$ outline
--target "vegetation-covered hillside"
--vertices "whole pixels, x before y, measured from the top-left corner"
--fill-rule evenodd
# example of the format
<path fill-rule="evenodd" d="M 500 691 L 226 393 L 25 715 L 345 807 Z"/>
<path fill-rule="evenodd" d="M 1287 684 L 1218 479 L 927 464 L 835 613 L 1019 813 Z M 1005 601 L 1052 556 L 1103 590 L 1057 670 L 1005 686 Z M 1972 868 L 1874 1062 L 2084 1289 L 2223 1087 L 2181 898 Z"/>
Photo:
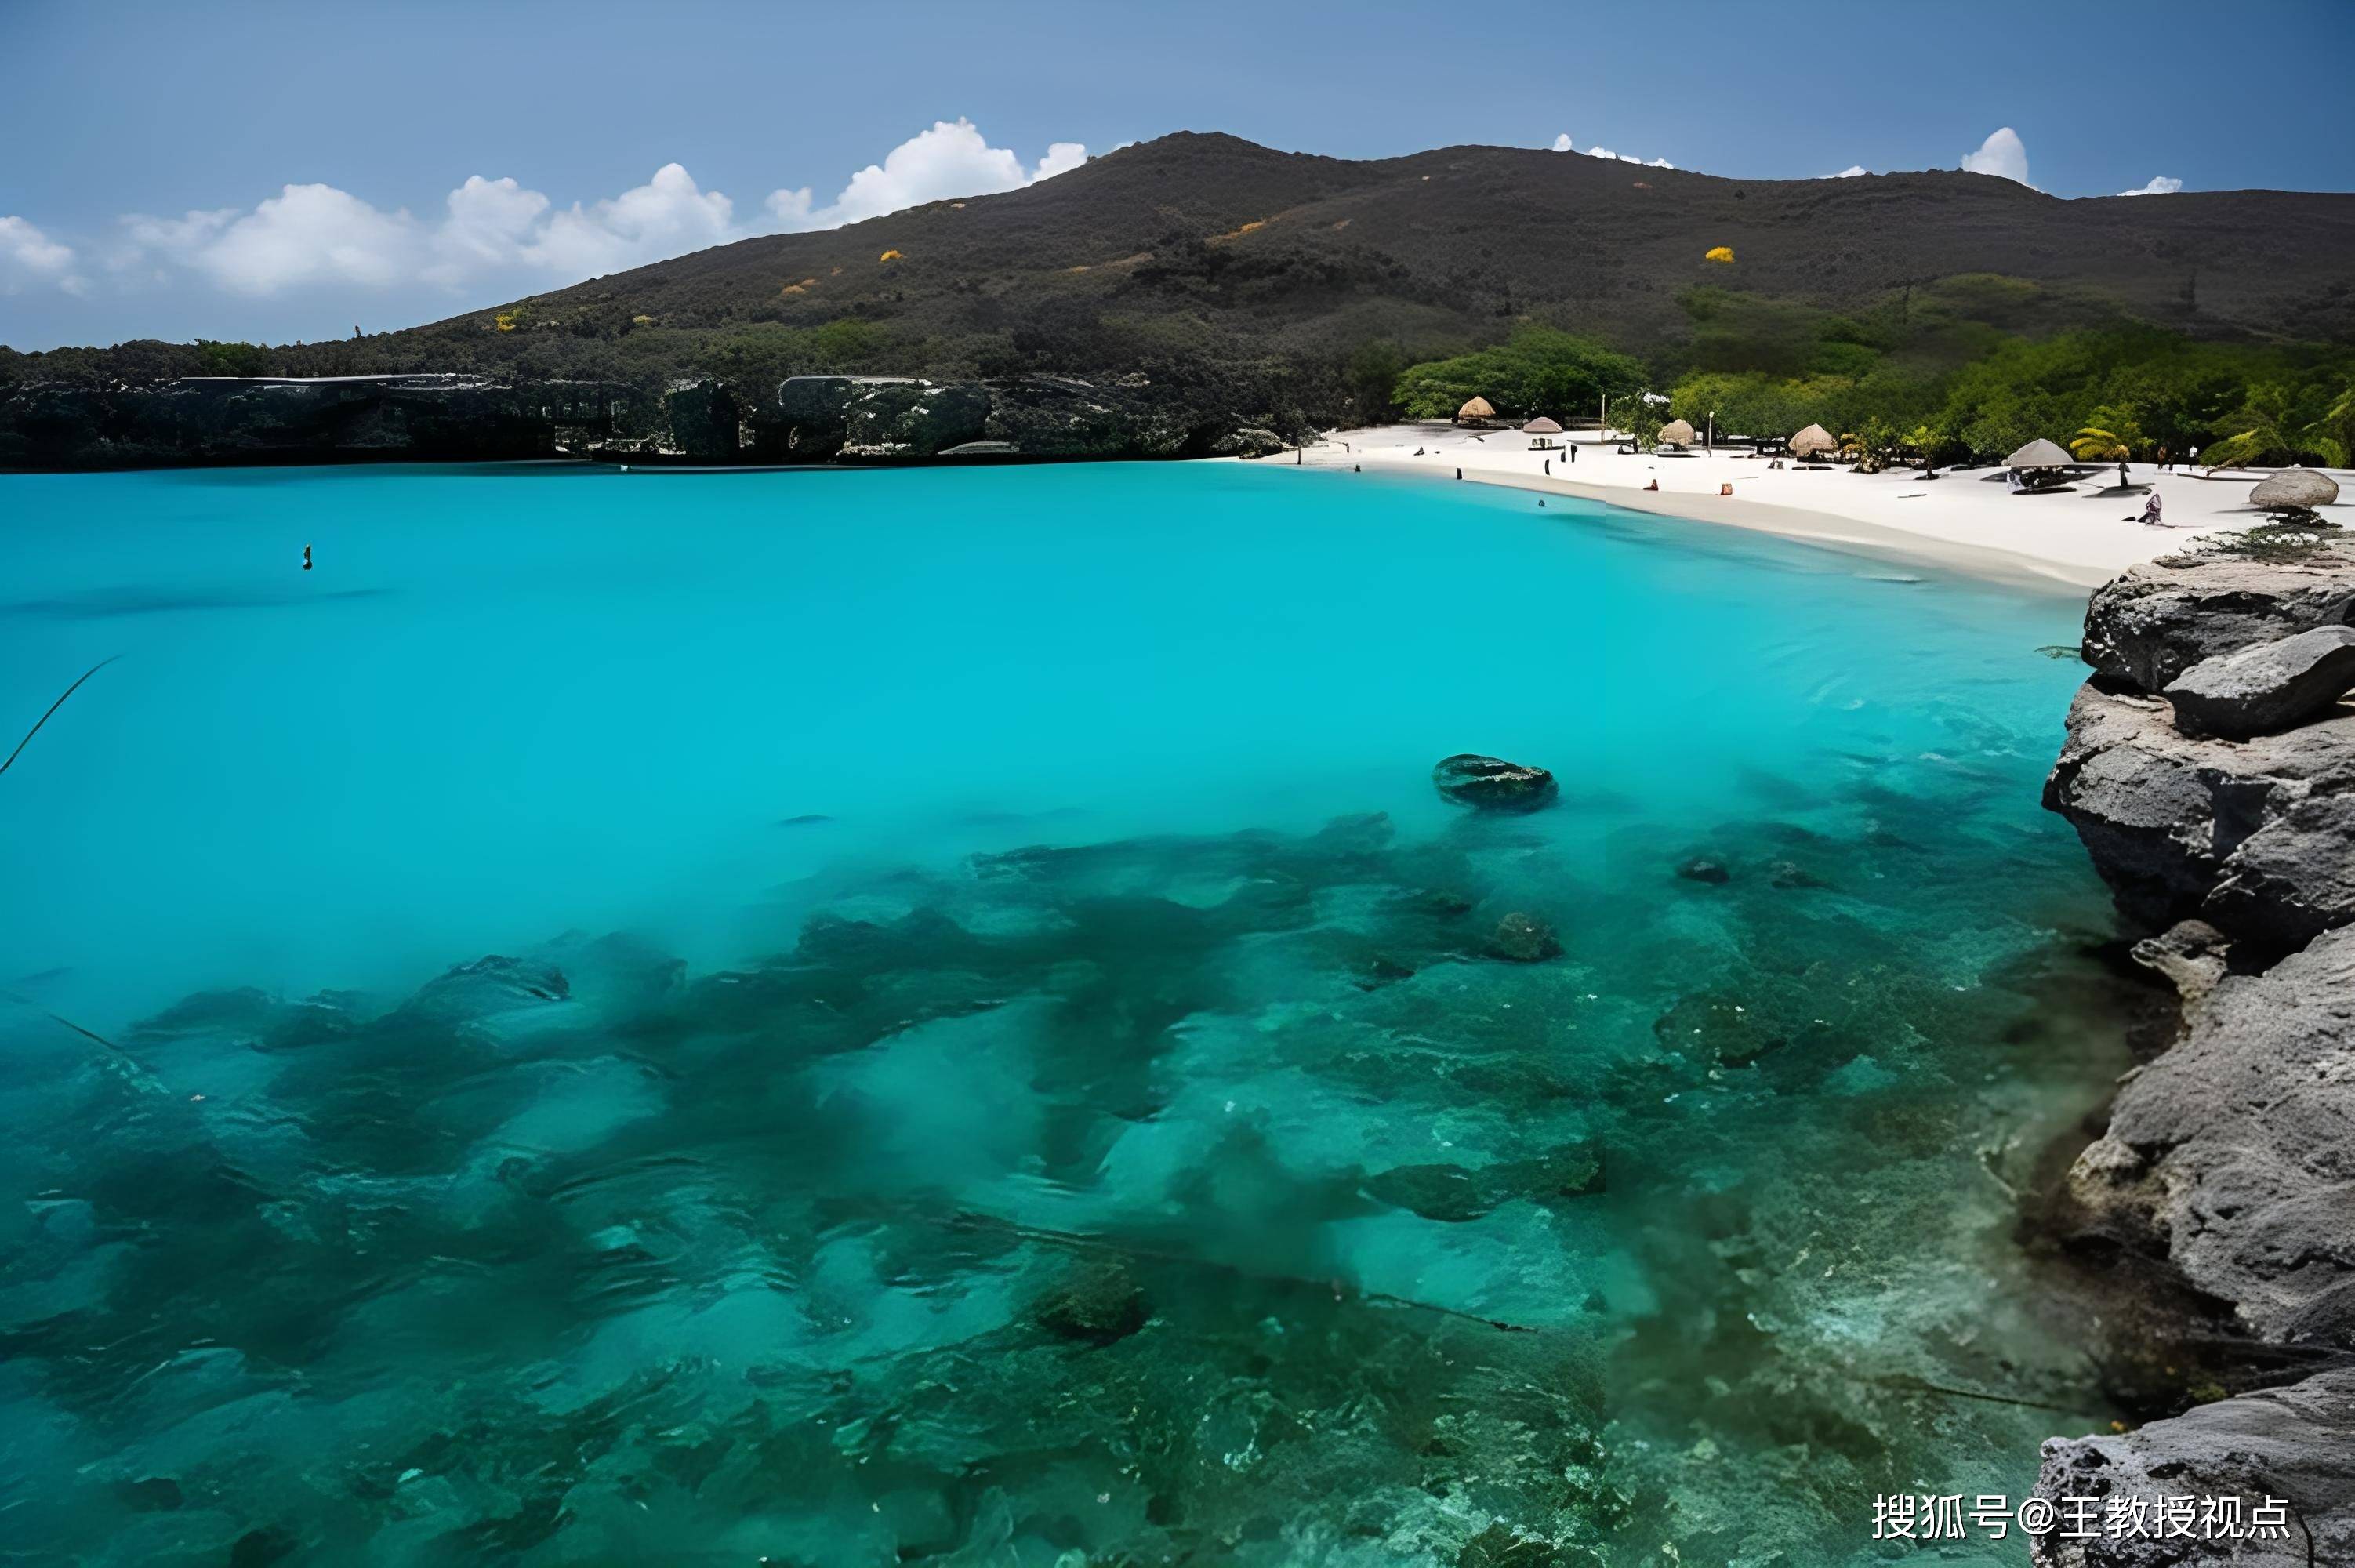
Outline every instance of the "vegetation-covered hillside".
<path fill-rule="evenodd" d="M 1736 180 L 1553 152 L 1467 146 L 1364 163 L 1276 152 L 1227 136 L 1183 133 L 1122 149 L 1019 192 L 931 205 L 833 231 L 754 239 L 395 333 L 311 346 L 136 345 L 0 357 L 0 383 L 122 383 L 174 375 L 471 370 L 526 379 L 600 379 L 651 389 L 686 374 L 719 377 L 748 411 L 770 406 L 784 376 L 824 369 L 978 379 L 1028 373 L 1152 379 L 1291 427 L 1378 419 L 1437 384 L 1409 368 L 1504 345 L 1534 328 L 1590 339 L 1588 371 L 1677 391 L 1678 411 L 1717 405 L 1722 423 L 1787 424 L 1803 411 L 1836 428 L 1873 417 L 1909 427 L 1950 411 L 1955 437 L 2068 423 L 2116 401 L 2119 364 L 2150 362 L 2206 389 L 2137 413 L 2144 432 L 2203 433 L 2261 393 L 2275 424 L 2313 423 L 2316 386 L 2343 376 L 2344 357 L 2292 344 L 2355 344 L 2355 197 L 2251 191 L 2064 201 L 1989 176 L 1941 172 L 1801 181 Z M 1981 378 L 2067 379 L 2075 390 L 2025 393 L 2018 408 L 1958 376 L 1976 364 Z"/>

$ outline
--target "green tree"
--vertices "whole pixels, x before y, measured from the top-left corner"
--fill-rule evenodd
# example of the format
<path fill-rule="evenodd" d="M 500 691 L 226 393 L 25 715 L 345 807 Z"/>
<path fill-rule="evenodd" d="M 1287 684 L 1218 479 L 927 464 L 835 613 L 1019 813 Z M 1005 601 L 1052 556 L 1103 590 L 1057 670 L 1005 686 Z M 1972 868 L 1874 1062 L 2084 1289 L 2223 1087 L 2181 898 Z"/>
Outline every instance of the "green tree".
<path fill-rule="evenodd" d="M 1412 366 L 1398 377 L 1393 398 L 1407 418 L 1451 419 L 1465 401 L 1475 396 L 1485 397 L 1501 416 L 1520 420 L 1539 414 L 1574 417 L 1595 406 L 1606 393 L 1614 400 L 1642 385 L 1645 372 L 1639 362 L 1592 341 L 1550 328 L 1525 325 L 1503 345 L 1448 358 Z"/>
<path fill-rule="evenodd" d="M 214 341 L 198 339 L 195 345 L 203 368 L 198 373 L 203 375 L 241 378 L 263 377 L 272 373 L 272 360 L 269 349 L 250 343 L 239 341 Z"/>

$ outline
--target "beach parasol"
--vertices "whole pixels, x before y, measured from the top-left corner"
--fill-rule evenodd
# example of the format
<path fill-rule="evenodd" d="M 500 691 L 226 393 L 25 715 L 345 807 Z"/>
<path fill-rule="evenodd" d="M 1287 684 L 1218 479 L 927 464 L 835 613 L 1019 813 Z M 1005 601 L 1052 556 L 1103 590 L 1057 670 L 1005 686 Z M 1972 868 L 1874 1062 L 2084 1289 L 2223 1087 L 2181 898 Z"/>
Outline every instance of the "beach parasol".
<path fill-rule="evenodd" d="M 2251 505 L 2268 511 L 2306 513 L 2336 501 L 2339 494 L 2338 483 L 2323 474 L 2305 469 L 2280 470 L 2253 487 L 2249 498 Z"/>
<path fill-rule="evenodd" d="M 1837 451 L 1838 442 L 1819 424 L 1811 424 L 1791 437 L 1788 445 L 1792 454 L 1804 457 Z"/>
<path fill-rule="evenodd" d="M 1467 400 L 1460 407 L 1455 418 L 1458 422 L 1496 418 L 1495 410 L 1486 399 L 1476 395 Z"/>
<path fill-rule="evenodd" d="M 2014 470 L 2069 467 L 2075 461 L 2069 453 L 2049 440 L 2038 438 L 2020 447 L 2006 460 L 2006 467 Z"/>
<path fill-rule="evenodd" d="M 1550 435 L 1563 432 L 1563 427 L 1550 417 L 1539 416 L 1530 420 L 1520 428 L 1525 433 Z"/>

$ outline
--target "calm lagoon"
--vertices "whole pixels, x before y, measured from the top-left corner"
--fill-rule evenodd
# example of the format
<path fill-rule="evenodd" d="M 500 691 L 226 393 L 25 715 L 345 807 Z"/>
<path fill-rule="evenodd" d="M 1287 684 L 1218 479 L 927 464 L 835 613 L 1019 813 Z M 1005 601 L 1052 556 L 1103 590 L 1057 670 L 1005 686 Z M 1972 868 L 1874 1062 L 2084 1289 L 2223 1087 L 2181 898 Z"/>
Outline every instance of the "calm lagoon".
<path fill-rule="evenodd" d="M 1480 1564 L 1867 1563 L 1877 1493 L 2026 1492 L 2041 1436 L 2107 1422 L 2093 1370 L 2014 1243 L 2015 1188 L 2125 1061 L 2109 983 L 2086 951 L 2110 933 L 2106 901 L 2067 828 L 2036 803 L 2071 690 L 2079 603 L 1749 535 L 1483 487 L 1205 464 L 705 475 L 555 467 L 250 471 L 0 479 L 0 745 L 107 657 L 0 780 L 0 1504 L 18 1551 L 92 1562 Z M 1435 797 L 1431 764 L 1470 750 L 1550 766 L 1562 798 L 1538 816 L 1470 816 Z M 1561 952 L 1536 963 L 1497 956 L 1506 914 L 1549 926 Z"/>

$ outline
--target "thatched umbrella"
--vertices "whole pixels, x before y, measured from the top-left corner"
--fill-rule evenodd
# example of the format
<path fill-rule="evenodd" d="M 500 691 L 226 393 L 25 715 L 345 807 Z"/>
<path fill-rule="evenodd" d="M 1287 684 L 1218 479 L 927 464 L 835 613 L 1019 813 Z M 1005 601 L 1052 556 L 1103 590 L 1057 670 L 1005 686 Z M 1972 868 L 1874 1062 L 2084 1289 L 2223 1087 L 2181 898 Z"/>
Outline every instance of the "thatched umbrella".
<path fill-rule="evenodd" d="M 2069 453 L 2049 440 L 2039 438 L 2023 445 L 2007 459 L 2005 466 L 2013 470 L 2068 467 L 2075 461 Z"/>
<path fill-rule="evenodd" d="M 1549 417 L 1539 416 L 1529 421 L 1521 428 L 1524 433 L 1548 435 L 1562 433 L 1563 428 L 1560 423 Z"/>
<path fill-rule="evenodd" d="M 2336 482 L 2324 474 L 2311 470 L 2293 468 L 2275 473 L 2254 487 L 2249 497 L 2251 505 L 2269 511 L 2305 514 L 2335 502 L 2339 491 Z"/>
<path fill-rule="evenodd" d="M 1688 444 L 1695 439 L 1696 432 L 1689 422 L 1678 419 L 1663 425 L 1659 431 L 1657 438 L 1659 442 L 1678 444 Z"/>
<path fill-rule="evenodd" d="M 1819 424 L 1811 424 L 1791 437 L 1787 446 L 1793 454 L 1803 458 L 1835 452 L 1838 448 L 1838 442 Z"/>
<path fill-rule="evenodd" d="M 1475 395 L 1461 406 L 1455 418 L 1457 422 L 1491 420 L 1497 416 L 1494 408 L 1485 398 Z"/>

